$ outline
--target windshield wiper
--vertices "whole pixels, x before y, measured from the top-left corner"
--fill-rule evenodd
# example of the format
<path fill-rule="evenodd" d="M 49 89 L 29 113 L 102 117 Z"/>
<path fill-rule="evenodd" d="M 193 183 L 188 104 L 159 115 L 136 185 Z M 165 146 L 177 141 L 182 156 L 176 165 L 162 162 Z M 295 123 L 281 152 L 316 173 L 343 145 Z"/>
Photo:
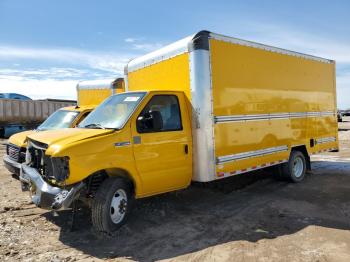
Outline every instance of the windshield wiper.
<path fill-rule="evenodd" d="M 106 129 L 104 127 L 99 124 L 91 123 L 93 124 L 89 124 L 82 127 L 85 128 L 91 128 L 102 129 Z"/>

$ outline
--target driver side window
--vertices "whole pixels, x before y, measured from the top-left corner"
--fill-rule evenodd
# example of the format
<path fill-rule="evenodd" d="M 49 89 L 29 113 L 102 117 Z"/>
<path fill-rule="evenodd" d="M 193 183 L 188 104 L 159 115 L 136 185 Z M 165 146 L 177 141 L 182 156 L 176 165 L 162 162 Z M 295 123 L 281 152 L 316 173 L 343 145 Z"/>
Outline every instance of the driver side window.
<path fill-rule="evenodd" d="M 181 114 L 178 100 L 177 96 L 173 95 L 154 95 L 145 107 L 140 114 L 137 119 L 137 131 L 140 133 L 147 133 L 156 132 L 173 131 L 182 130 Z"/>

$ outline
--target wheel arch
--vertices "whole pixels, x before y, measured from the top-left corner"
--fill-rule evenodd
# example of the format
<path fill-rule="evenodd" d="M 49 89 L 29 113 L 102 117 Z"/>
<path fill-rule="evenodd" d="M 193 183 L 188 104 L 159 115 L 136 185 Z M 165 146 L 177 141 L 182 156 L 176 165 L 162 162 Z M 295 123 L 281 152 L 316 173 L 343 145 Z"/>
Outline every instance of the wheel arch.
<path fill-rule="evenodd" d="M 136 197 L 136 192 L 137 194 L 139 188 L 138 183 L 136 180 L 129 171 L 126 170 L 121 168 L 113 168 L 109 169 L 105 169 L 104 172 L 110 177 L 120 177 L 124 179 L 129 182 L 130 186 L 132 187 L 132 191 L 135 195 Z"/>
<path fill-rule="evenodd" d="M 107 169 L 102 169 L 94 172 L 85 178 L 84 180 L 87 186 L 87 192 L 94 194 L 106 178 L 111 177 L 120 177 L 122 178 L 130 184 L 134 197 L 137 197 L 140 190 L 141 190 L 140 185 L 140 181 L 132 175 L 132 173 L 125 169 L 121 168 L 109 168 Z"/>
<path fill-rule="evenodd" d="M 306 160 L 306 163 L 307 171 L 310 171 L 311 169 L 311 162 L 310 155 L 308 151 L 306 146 L 304 145 L 299 145 L 297 146 L 292 146 L 291 151 L 298 151 L 302 153 L 303 153 L 304 156 Z"/>

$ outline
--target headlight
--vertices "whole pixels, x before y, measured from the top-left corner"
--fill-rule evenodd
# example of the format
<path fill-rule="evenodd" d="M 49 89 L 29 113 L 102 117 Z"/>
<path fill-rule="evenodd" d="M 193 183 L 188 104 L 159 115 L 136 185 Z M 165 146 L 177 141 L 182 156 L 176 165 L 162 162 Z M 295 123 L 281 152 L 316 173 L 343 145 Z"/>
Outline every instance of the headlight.
<path fill-rule="evenodd" d="M 54 178 L 57 182 L 62 182 L 68 178 L 69 176 L 69 157 L 53 157 L 51 158 L 52 168 L 52 174 Z"/>

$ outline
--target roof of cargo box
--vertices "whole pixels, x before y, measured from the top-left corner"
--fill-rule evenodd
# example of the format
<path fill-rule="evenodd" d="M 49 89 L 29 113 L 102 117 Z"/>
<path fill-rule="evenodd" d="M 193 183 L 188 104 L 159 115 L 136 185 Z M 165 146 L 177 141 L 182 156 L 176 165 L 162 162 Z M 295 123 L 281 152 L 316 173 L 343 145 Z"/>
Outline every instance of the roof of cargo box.
<path fill-rule="evenodd" d="M 92 80 L 80 81 L 77 85 L 77 90 L 86 89 L 113 89 L 122 88 L 124 79 L 122 78 L 114 78 L 112 79 L 106 79 Z"/>
<path fill-rule="evenodd" d="M 163 61 L 184 53 L 189 52 L 200 49 L 209 50 L 209 39 L 215 39 L 221 41 L 229 42 L 235 44 L 257 48 L 269 51 L 287 55 L 294 56 L 317 61 L 325 63 L 332 63 L 335 61 L 319 57 L 298 52 L 254 42 L 218 34 L 204 30 L 197 33 L 182 39 L 164 47 L 152 52 L 137 58 L 130 60 L 125 67 L 125 75 L 129 72 L 135 71 L 156 63 Z"/>

